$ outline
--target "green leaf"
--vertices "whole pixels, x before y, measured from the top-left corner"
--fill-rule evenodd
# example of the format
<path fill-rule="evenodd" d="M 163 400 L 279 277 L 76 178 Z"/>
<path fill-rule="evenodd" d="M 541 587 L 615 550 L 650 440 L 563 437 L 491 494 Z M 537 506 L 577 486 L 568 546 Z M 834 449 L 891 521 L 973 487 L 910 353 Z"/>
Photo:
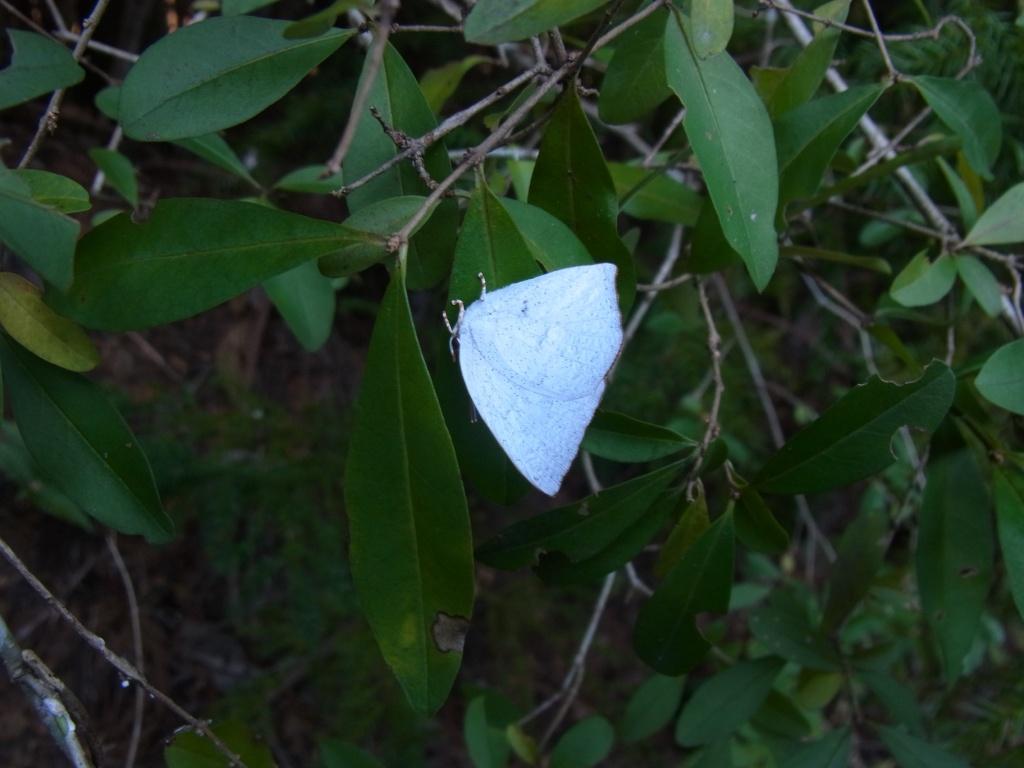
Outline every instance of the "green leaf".
<path fill-rule="evenodd" d="M 19 486 L 24 494 L 33 505 L 45 512 L 91 532 L 95 530 L 94 522 L 77 504 L 53 486 L 48 479 L 41 476 L 16 427 L 12 422 L 4 421 L 0 426 L 0 472 Z"/>
<path fill-rule="evenodd" d="M 675 738 L 680 745 L 689 747 L 710 744 L 729 735 L 753 716 L 767 696 L 784 664 L 781 659 L 767 657 L 739 663 L 705 681 L 685 704 L 676 725 Z"/>
<path fill-rule="evenodd" d="M 687 504 L 669 535 L 659 554 L 654 570 L 656 576 L 660 581 L 672 570 L 690 548 L 710 526 L 707 504 L 702 486 L 698 485 L 695 497 Z"/>
<path fill-rule="evenodd" d="M 164 760 L 167 768 L 230 768 L 230 764 L 226 756 L 211 742 L 200 734 L 190 730 L 179 730 L 174 736 L 171 742 L 164 750 Z M 226 721 L 213 728 L 214 733 L 236 754 L 240 757 L 248 768 L 275 768 L 275 763 L 268 748 L 257 741 L 245 725 L 237 721 Z"/>
<path fill-rule="evenodd" d="M 100 522 L 124 533 L 141 534 L 151 541 L 165 541 L 173 534 L 174 525 L 162 508 L 149 463 L 128 426 L 95 384 L 82 377 L 46 363 L 17 344 L 0 335 L 0 356 L 16 422 L 26 446 L 42 472 L 60 490 Z"/>
<path fill-rule="evenodd" d="M 396 272 L 381 303 L 370 345 L 355 417 L 344 480 L 345 501 L 349 519 L 351 571 L 361 605 L 383 655 L 401 685 L 412 708 L 421 714 L 433 714 L 445 701 L 459 667 L 473 601 L 474 569 L 470 520 L 455 454 L 418 344 L 402 279 Z"/>
<path fill-rule="evenodd" d="M 325 768 L 385 768 L 383 764 L 374 757 L 363 750 L 351 744 L 335 740 L 329 740 L 321 743 L 320 748 L 321 759 Z"/>
<path fill-rule="evenodd" d="M 436 127 L 435 117 L 420 89 L 415 77 L 396 49 L 387 45 L 380 68 L 368 92 L 368 97 L 343 169 L 345 183 L 351 183 L 373 171 L 396 155 L 398 150 L 370 112 L 370 107 L 376 108 L 386 124 L 412 137 L 420 137 Z M 454 249 L 458 217 L 457 203 L 449 198 L 438 205 L 411 242 L 408 253 L 407 282 L 410 289 L 428 288 L 438 283 L 449 270 Z M 410 162 L 401 162 L 345 197 L 353 215 L 367 206 L 385 199 L 401 196 L 426 195 L 430 192 Z M 444 141 L 437 141 L 424 152 L 424 167 L 435 180 L 442 180 L 450 174 L 451 167 Z M 364 64 L 360 82 L 368 75 L 368 64 Z"/>
<path fill-rule="evenodd" d="M 685 678 L 653 675 L 631 695 L 619 728 L 620 739 L 626 744 L 637 742 L 647 738 L 666 726 L 677 711 L 683 695 Z"/>
<path fill-rule="evenodd" d="M 868 593 L 878 572 L 882 565 L 888 540 L 889 520 L 883 505 L 870 502 L 869 494 L 865 494 L 866 500 L 859 514 L 844 532 L 838 548 L 837 558 L 830 568 L 828 596 L 822 622 L 822 630 L 830 635 L 839 628 L 850 614 Z"/>
<path fill-rule="evenodd" d="M 737 536 L 744 546 L 754 551 L 775 554 L 785 551 L 789 543 L 789 534 L 778 522 L 765 502 L 756 489 L 748 486 L 741 493 L 738 500 L 735 523 Z"/>
<path fill-rule="evenodd" d="M 43 303 L 40 288 L 15 273 L 0 272 L 0 326 L 20 344 L 47 362 L 71 371 L 81 372 L 91 370 L 99 363 L 99 354 L 89 337 L 77 325 L 56 313 Z"/>
<path fill-rule="evenodd" d="M 344 186 L 343 173 L 323 177 L 326 169 L 324 165 L 313 165 L 299 168 L 285 175 L 274 184 L 274 188 L 294 192 L 314 194 L 331 194 Z M 422 202 L 422 198 L 417 198 Z"/>
<path fill-rule="evenodd" d="M 696 761 L 692 764 L 692 768 L 734 768 L 732 749 L 732 740 L 729 738 L 723 738 L 701 750 Z"/>
<path fill-rule="evenodd" d="M 524 39 L 571 21 L 605 4 L 608 0 L 478 0 L 466 18 L 464 26 L 465 37 L 468 42 L 480 44 L 496 44 Z"/>
<path fill-rule="evenodd" d="M 978 213 L 976 204 L 970 190 L 965 182 L 949 164 L 944 158 L 938 157 L 936 162 L 943 174 L 956 198 L 964 228 L 968 230 L 973 227 L 977 220 Z"/>
<path fill-rule="evenodd" d="M 797 749 L 788 755 L 780 764 L 780 768 L 847 768 L 852 742 L 851 730 L 847 727 L 830 731 L 823 737 L 815 741 L 803 744 Z"/>
<path fill-rule="evenodd" d="M 594 263 L 587 249 L 573 231 L 560 220 L 542 208 L 509 198 L 501 198 L 501 202 L 518 227 L 520 235 L 524 238 L 534 257 L 547 271 L 568 267 Z"/>
<path fill-rule="evenodd" d="M 831 63 L 840 35 L 840 29 L 833 26 L 816 25 L 815 36 L 809 45 L 800 52 L 793 64 L 780 75 L 767 102 L 769 111 L 773 118 L 780 116 L 811 99 L 818 90 Z M 815 15 L 842 23 L 846 21 L 851 0 L 832 0 L 814 10 Z"/>
<path fill-rule="evenodd" d="M 76 84 L 84 78 L 85 72 L 77 63 L 67 47 L 40 34 L 12 28 L 7 29 L 13 50 L 10 66 L 0 71 L 0 110 L 13 106 L 50 92 Z"/>
<path fill-rule="evenodd" d="M 279 0 L 221 0 L 221 8 L 223 16 L 230 16 L 244 14 L 276 3 Z"/>
<path fill-rule="evenodd" d="M 106 179 L 110 186 L 135 208 L 139 206 L 139 199 L 138 186 L 134 169 L 129 159 L 119 152 L 111 149 L 94 148 L 89 151 L 89 156 L 97 166 L 105 175 Z"/>
<path fill-rule="evenodd" d="M 535 740 L 523 731 L 523 729 L 517 724 L 510 724 L 506 729 L 506 737 L 513 752 L 524 762 L 532 766 L 538 764 L 540 757 L 540 751 Z"/>
<path fill-rule="evenodd" d="M 666 29 L 666 71 L 669 85 L 686 106 L 686 116 L 683 125 L 704 174 L 710 197 L 727 241 L 740 254 L 756 287 L 762 291 L 774 272 L 778 256 L 778 246 L 773 225 L 778 199 L 778 178 L 772 127 L 764 105 L 739 67 L 726 52 L 701 60 L 694 54 L 680 14 L 675 10 L 675 17 Z"/>
<path fill-rule="evenodd" d="M 766 698 L 751 720 L 751 724 L 759 731 L 770 736 L 775 736 L 792 740 L 798 740 L 807 737 L 812 731 L 812 727 L 807 718 L 797 705 L 787 696 L 773 689 Z"/>
<path fill-rule="evenodd" d="M 670 571 L 649 600 L 641 607 L 633 633 L 633 647 L 640 658 L 657 671 L 667 675 L 679 675 L 688 671 L 701 661 L 709 646 L 695 625 L 696 614 L 705 611 L 721 613 L 727 612 L 732 581 L 734 546 L 734 527 L 731 509 L 702 534 Z"/>
<path fill-rule="evenodd" d="M 422 93 L 431 109 L 435 114 L 440 113 L 445 103 L 456 91 L 466 74 L 478 65 L 491 62 L 489 57 L 478 55 L 470 55 L 437 68 L 427 70 L 420 79 L 419 84 Z"/>
<path fill-rule="evenodd" d="M 839 147 L 856 126 L 859 120 L 876 101 L 884 89 L 879 84 L 852 88 L 840 93 L 814 100 L 791 110 L 776 120 L 774 126 L 780 177 L 780 198 L 782 202 L 815 195 Z"/>
<path fill-rule="evenodd" d="M 637 219 L 658 221 L 693 226 L 696 222 L 704 203 L 704 198 L 680 182 L 668 177 L 664 172 L 620 163 L 609 163 L 608 167 L 624 212 Z"/>
<path fill-rule="evenodd" d="M 179 140 L 174 143 L 219 168 L 233 174 L 246 181 L 255 188 L 260 189 L 260 185 L 251 175 L 248 170 L 231 147 L 222 137 L 215 133 Z"/>
<path fill-rule="evenodd" d="M 790 593 L 776 590 L 768 601 L 752 609 L 749 618 L 749 626 L 754 637 L 772 653 L 809 669 L 835 672 L 841 668 L 837 657 L 824 638 L 811 624 L 805 609 Z"/>
<path fill-rule="evenodd" d="M 659 10 L 630 28 L 616 41 L 614 52 L 604 77 L 598 98 L 599 113 L 601 120 L 607 123 L 618 124 L 633 122 L 647 114 L 672 95 L 665 78 L 664 55 L 664 36 L 669 14 L 667 10 Z"/>
<path fill-rule="evenodd" d="M 161 141 L 200 136 L 241 123 L 256 115 L 285 95 L 311 70 L 355 34 L 355 30 L 336 30 L 317 38 L 305 40 L 289 40 L 282 35 L 289 22 L 240 15 L 210 18 L 182 28 L 162 38 L 145 50 L 128 73 L 121 88 L 119 116 L 126 135 L 140 141 Z"/>
<path fill-rule="evenodd" d="M 990 270 L 979 260 L 972 256 L 961 255 L 956 257 L 956 262 L 958 274 L 971 295 L 978 303 L 986 314 L 991 317 L 998 317 L 1002 310 L 1002 292 L 998 282 Z"/>
<path fill-rule="evenodd" d="M 900 729 L 887 726 L 878 726 L 877 730 L 882 739 L 901 768 L 970 768 L 965 760 L 919 738 L 911 735 Z"/>
<path fill-rule="evenodd" d="M 535 564 L 540 554 L 559 552 L 573 562 L 581 562 L 602 552 L 633 524 L 643 516 L 681 470 L 682 462 L 678 462 L 603 490 L 570 505 L 545 512 L 512 525 L 479 547 L 476 554 L 478 560 L 494 568 L 512 570 Z"/>
<path fill-rule="evenodd" d="M 300 20 L 289 24 L 284 31 L 284 37 L 291 39 L 300 39 L 320 36 L 329 31 L 335 24 L 339 16 L 354 8 L 368 9 L 372 5 L 371 0 L 336 0 L 321 10 Z"/>
<path fill-rule="evenodd" d="M 1024 618 L 1024 481 L 1019 472 L 1007 469 L 994 471 L 994 485 L 999 541 L 1010 589 L 1019 613 Z"/>
<path fill-rule="evenodd" d="M 924 717 L 919 704 L 918 694 L 887 671 L 859 669 L 856 674 L 857 679 L 869 688 L 880 701 L 894 722 L 907 726 L 914 734 L 923 734 L 925 730 L 924 725 Z"/>
<path fill-rule="evenodd" d="M 787 258 L 800 259 L 810 259 L 842 264 L 872 271 L 886 275 L 890 275 L 892 270 L 889 262 L 881 258 L 862 256 L 831 250 L 822 249 L 804 245 L 794 244 L 780 247 L 780 255 Z"/>
<path fill-rule="evenodd" d="M 975 384 L 980 394 L 988 401 L 1015 414 L 1024 414 L 1024 338 L 1004 345 L 995 351 L 986 361 L 976 379 Z"/>
<path fill-rule="evenodd" d="M 415 196 L 403 196 L 385 199 L 362 208 L 345 220 L 344 225 L 357 232 L 378 236 L 345 247 L 320 259 L 319 266 L 322 273 L 330 277 L 347 277 L 394 256 L 387 249 L 387 237 L 401 229 L 422 205 L 426 198 Z"/>
<path fill-rule="evenodd" d="M 916 255 L 894 279 L 890 291 L 892 298 L 902 306 L 911 307 L 928 306 L 941 300 L 952 288 L 957 276 L 957 264 L 953 257 L 945 253 L 933 262 L 929 261 L 926 252 L 922 251 Z"/>
<path fill-rule="evenodd" d="M 635 278 L 632 256 L 619 237 L 617 229 L 618 205 L 614 184 L 597 139 L 582 109 L 575 89 L 570 89 L 561 98 L 545 130 L 530 186 L 529 203 L 538 206 L 562 221 L 578 236 L 596 262 L 610 262 L 618 267 L 616 282 L 621 306 L 625 310 L 631 304 L 635 289 Z"/>
<path fill-rule="evenodd" d="M 615 736 L 613 727 L 605 718 L 596 715 L 587 718 L 577 723 L 562 735 L 552 750 L 549 764 L 550 768 L 591 768 L 603 762 L 611 750 Z"/>
<path fill-rule="evenodd" d="M 62 213 L 74 213 L 88 210 L 91 206 L 89 193 L 78 183 L 64 176 L 46 171 L 31 169 L 19 169 L 14 172 L 18 179 L 27 186 L 31 197 L 41 205 L 51 207 Z"/>
<path fill-rule="evenodd" d="M 58 310 L 87 327 L 108 330 L 130 330 L 158 325 L 189 317 L 224 302 L 275 275 L 358 242 L 368 242 L 372 237 L 335 223 L 310 218 L 251 203 L 224 200 L 183 198 L 160 200 L 144 223 L 136 224 L 124 213 L 93 229 L 78 245 L 75 283 L 66 296 L 50 292 L 46 299 Z"/>
<path fill-rule="evenodd" d="M 599 410 L 590 424 L 584 437 L 582 448 L 595 456 L 624 463 L 644 463 L 656 460 L 695 447 L 694 441 L 668 428 L 642 421 L 621 413 Z"/>
<path fill-rule="evenodd" d="M 734 20 L 733 0 L 691 0 L 691 24 L 693 47 L 698 57 L 704 59 L 723 52 L 732 36 Z"/>
<path fill-rule="evenodd" d="M 985 483 L 978 466 L 968 450 L 930 460 L 927 470 L 927 484 L 920 510 L 916 570 L 922 610 L 938 642 L 945 676 L 950 683 L 961 674 L 963 661 L 977 633 L 992 577 L 993 541 L 989 514 L 990 504 Z"/>
<path fill-rule="evenodd" d="M 64 291 L 72 283 L 74 254 L 80 227 L 77 221 L 65 215 L 57 208 L 33 199 L 30 187 L 18 175 L 0 166 L 0 241 L 25 260 L 40 276 Z"/>
<path fill-rule="evenodd" d="M 1024 242 L 1024 183 L 1019 183 L 1005 192 L 987 208 L 972 228 L 963 242 L 962 246 L 979 245 L 993 245 Z"/>
<path fill-rule="evenodd" d="M 855 387 L 810 425 L 799 432 L 766 462 L 755 478 L 756 487 L 763 492 L 793 494 L 818 492 L 844 486 L 877 473 L 895 461 L 890 446 L 892 434 L 900 427 L 907 425 L 932 432 L 942 420 L 951 405 L 955 389 L 955 377 L 948 367 L 934 360 L 918 380 L 902 385 L 886 382 L 875 376 L 865 384 Z"/>
<path fill-rule="evenodd" d="M 309 261 L 275 276 L 264 282 L 263 287 L 296 338 L 307 351 L 316 351 L 326 343 L 332 329 L 335 311 L 335 292 L 330 280 L 321 274 L 315 262 Z"/>
<path fill-rule="evenodd" d="M 489 693 L 474 698 L 467 707 L 463 728 L 467 751 L 474 768 L 504 768 L 507 764 L 511 748 L 506 733 L 508 726 L 514 724 L 520 714 L 509 700 L 499 694 Z"/>
<path fill-rule="evenodd" d="M 998 157 L 1002 142 L 1002 121 L 998 106 L 979 82 L 928 76 L 918 76 L 909 79 L 918 89 L 940 120 L 962 139 L 964 154 L 973 170 L 986 179 L 992 179 L 991 169 Z"/>

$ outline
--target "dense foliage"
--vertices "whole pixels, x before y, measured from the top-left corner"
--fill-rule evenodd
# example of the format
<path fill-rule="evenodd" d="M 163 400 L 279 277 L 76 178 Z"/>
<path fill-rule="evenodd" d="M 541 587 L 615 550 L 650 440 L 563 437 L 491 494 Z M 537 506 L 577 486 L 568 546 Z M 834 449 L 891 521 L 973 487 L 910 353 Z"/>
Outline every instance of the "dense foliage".
<path fill-rule="evenodd" d="M 90 727 L 87 715 L 107 702 L 94 679 L 86 694 L 28 651 L 37 638 L 13 599 L 0 603 L 0 658 L 40 727 L 17 738 L 50 739 L 72 765 L 260 766 L 653 765 L 800 767 L 1022 765 L 1024 745 L 1024 452 L 1024 353 L 1020 243 L 1024 242 L 1024 17 L 1013 3 L 750 0 L 336 0 L 233 0 L 154 3 L 0 2 L 10 57 L 0 76 L 0 245 L 0 363 L 4 396 L 0 467 L 12 500 L 0 519 L 0 554 L 63 618 L 134 696 L 117 703 L 118 735 Z M 529 486 L 473 411 L 440 315 L 489 291 L 570 266 L 612 262 L 626 339 L 574 469 L 552 503 Z M 144 662 L 161 609 L 153 592 L 136 595 L 114 532 L 152 582 L 183 580 L 190 588 L 172 599 L 184 615 L 206 601 L 250 664 L 206 696 L 187 685 L 213 634 L 179 640 L 156 668 Z M 130 648 L 68 609 L 27 566 L 103 535 L 127 594 L 114 625 L 131 626 Z M 313 712 L 288 711 L 275 699 L 300 684 Z M 165 719 L 142 735 L 145 711 Z"/>

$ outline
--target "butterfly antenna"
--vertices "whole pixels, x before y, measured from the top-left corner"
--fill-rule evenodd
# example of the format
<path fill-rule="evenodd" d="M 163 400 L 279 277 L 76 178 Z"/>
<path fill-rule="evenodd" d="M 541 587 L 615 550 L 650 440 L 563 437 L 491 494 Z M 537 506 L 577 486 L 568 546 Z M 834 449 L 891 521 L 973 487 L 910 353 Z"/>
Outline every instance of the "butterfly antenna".
<path fill-rule="evenodd" d="M 459 310 L 454 327 L 450 322 L 446 311 L 442 311 L 442 318 L 446 328 L 450 334 L 449 343 L 449 349 L 454 362 L 456 358 L 454 346 L 455 341 L 457 340 L 462 321 L 465 313 L 465 307 L 462 300 L 454 299 L 450 302 L 452 306 L 457 306 Z"/>
<path fill-rule="evenodd" d="M 486 280 L 483 272 L 479 272 L 477 276 L 480 281 L 481 285 L 481 291 L 480 300 L 484 299 L 486 295 L 487 289 Z"/>

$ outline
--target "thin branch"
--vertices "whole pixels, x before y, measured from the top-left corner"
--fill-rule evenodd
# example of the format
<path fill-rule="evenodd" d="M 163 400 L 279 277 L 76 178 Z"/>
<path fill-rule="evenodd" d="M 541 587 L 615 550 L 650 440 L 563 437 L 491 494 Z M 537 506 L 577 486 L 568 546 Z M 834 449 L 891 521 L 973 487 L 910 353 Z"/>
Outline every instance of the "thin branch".
<path fill-rule="evenodd" d="M 686 116 L 686 108 L 682 107 L 667 125 L 659 137 L 644 158 L 642 165 L 648 168 L 653 164 L 656 156 L 659 153 L 675 131 L 682 123 Z"/>
<path fill-rule="evenodd" d="M 134 63 L 138 61 L 139 55 L 104 43 L 92 40 L 87 40 L 86 44 L 87 48 L 127 62 Z M 81 39 L 83 35 L 74 33 L 65 29 L 53 33 L 53 37 L 63 40 L 78 43 Z"/>
<path fill-rule="evenodd" d="M 652 285 L 659 285 L 665 282 L 679 258 L 682 250 L 683 226 L 676 226 L 673 230 L 669 245 L 652 281 Z M 657 290 L 648 289 L 647 293 L 634 310 L 624 330 L 624 336 L 623 347 L 629 344 L 635 335 L 656 298 Z M 689 277 L 687 274 L 675 279 L 680 280 L 681 277 Z"/>
<path fill-rule="evenodd" d="M 74 768 L 96 768 L 87 748 L 80 740 L 82 732 L 81 724 L 72 717 L 63 700 L 66 690 L 62 682 L 33 654 L 20 648 L 4 619 L 0 615 L 0 657 L 11 681 L 19 686 L 46 727 L 51 736 Z"/>
<path fill-rule="evenodd" d="M 163 704 L 192 728 L 210 741 L 228 760 L 232 768 L 246 768 L 240 757 L 231 750 L 210 728 L 207 723 L 191 714 L 165 693 L 153 686 L 132 663 L 109 649 L 104 639 L 85 627 L 78 619 L 31 571 L 4 540 L 0 537 L 0 553 L 29 584 L 71 627 L 81 638 L 124 677 L 141 686 L 149 694 Z"/>
<path fill-rule="evenodd" d="M 698 278 L 696 282 L 700 307 L 707 327 L 707 345 L 711 362 L 711 374 L 714 385 L 712 403 L 707 416 L 705 430 L 697 450 L 697 456 L 690 474 L 691 481 L 698 477 L 704 458 L 711 443 L 720 433 L 719 414 L 725 387 L 721 367 L 722 356 L 721 347 L 721 337 L 709 306 L 704 279 Z"/>
<path fill-rule="evenodd" d="M 546 66 L 539 66 L 527 70 L 501 86 L 479 101 L 448 118 L 435 128 L 417 139 L 410 139 L 407 148 L 397 154 L 377 168 L 334 192 L 335 196 L 344 197 L 378 177 L 402 161 L 410 157 L 417 151 L 422 152 L 445 136 L 468 122 L 475 116 L 534 78 L 539 74 L 547 70 Z"/>
<path fill-rule="evenodd" d="M 134 662 L 140 674 L 145 674 L 144 653 L 139 608 L 135 589 L 131 576 L 118 547 L 116 535 L 113 531 L 107 533 L 106 541 L 108 549 L 122 583 L 128 605 L 132 639 Z M 145 691 L 140 687 L 136 687 L 131 734 L 125 760 L 125 768 L 132 768 L 135 762 L 140 741 L 145 701 Z"/>
<path fill-rule="evenodd" d="M 392 21 L 399 8 L 399 0 L 384 0 L 380 5 L 380 15 L 375 30 L 373 43 L 367 55 L 367 63 L 354 96 L 349 116 L 336 149 L 326 164 L 325 176 L 335 175 L 340 171 L 354 138 L 371 90 L 381 67 L 384 53 L 392 27 Z"/>
<path fill-rule="evenodd" d="M 39 120 L 36 132 L 25 151 L 17 167 L 25 168 L 35 155 L 46 133 L 56 129 L 60 108 L 66 89 L 61 88 L 55 91 L 52 95 L 46 110 Z M 72 51 L 72 56 L 76 62 L 80 60 L 104 13 L 109 4 L 110 0 L 97 0 L 90 14 L 83 23 L 82 33 Z"/>
<path fill-rule="evenodd" d="M 685 273 L 670 279 L 661 282 L 643 283 L 638 283 L 636 287 L 638 291 L 650 293 L 655 293 L 677 287 L 686 283 L 693 279 L 694 275 L 690 273 Z"/>
<path fill-rule="evenodd" d="M 873 35 L 879 48 L 891 80 L 895 82 L 899 80 L 900 74 L 892 62 L 884 36 L 879 27 L 870 0 L 861 0 L 871 25 Z"/>

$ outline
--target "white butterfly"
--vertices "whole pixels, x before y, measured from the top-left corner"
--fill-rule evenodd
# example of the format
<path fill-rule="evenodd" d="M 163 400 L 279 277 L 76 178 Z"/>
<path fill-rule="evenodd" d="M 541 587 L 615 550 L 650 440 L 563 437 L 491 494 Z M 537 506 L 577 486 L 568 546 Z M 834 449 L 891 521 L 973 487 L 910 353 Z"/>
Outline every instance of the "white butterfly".
<path fill-rule="evenodd" d="M 448 329 L 459 343 L 460 368 L 468 391 L 479 414 L 514 465 L 530 483 L 548 495 L 555 496 L 573 460 L 605 388 L 605 379 L 622 346 L 623 332 L 615 285 L 616 266 L 603 263 L 558 270 L 487 293 L 485 285 L 480 298 L 465 309 L 461 301 L 452 301 L 460 307 L 458 322 Z"/>

